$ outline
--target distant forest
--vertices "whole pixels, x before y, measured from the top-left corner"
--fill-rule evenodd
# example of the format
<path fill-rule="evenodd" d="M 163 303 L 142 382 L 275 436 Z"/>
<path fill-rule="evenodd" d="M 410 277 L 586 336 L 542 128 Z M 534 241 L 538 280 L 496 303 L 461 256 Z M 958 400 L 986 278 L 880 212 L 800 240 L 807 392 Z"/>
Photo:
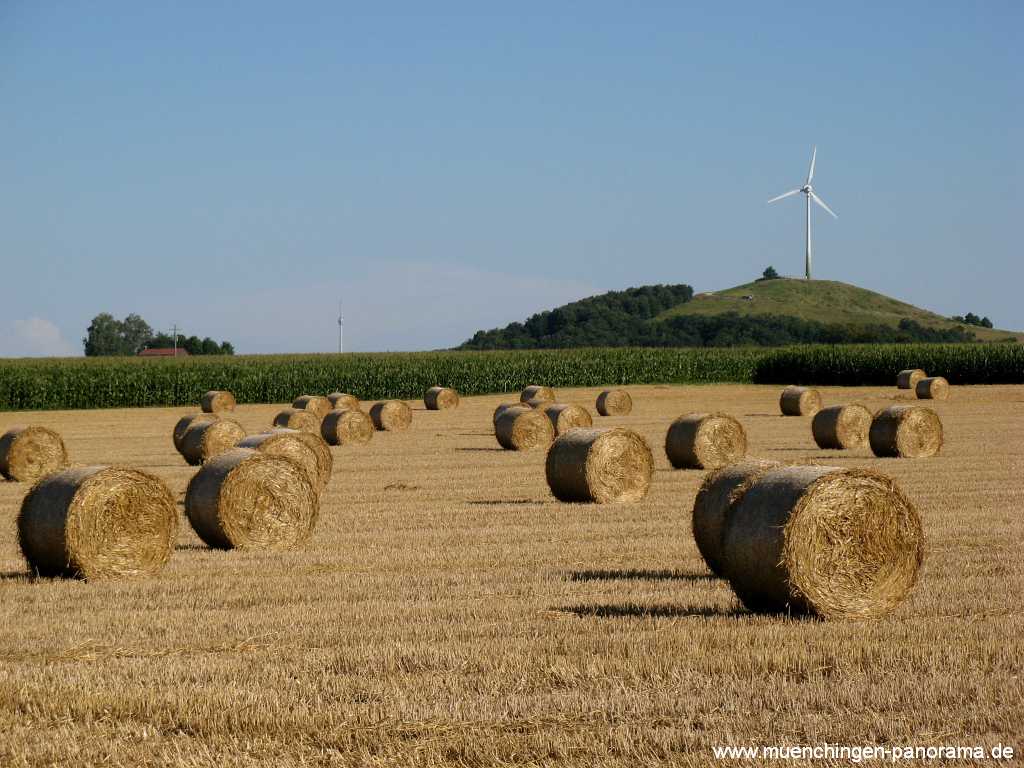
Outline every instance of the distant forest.
<path fill-rule="evenodd" d="M 692 299 L 694 290 L 688 284 L 647 286 L 602 294 L 533 315 L 524 323 L 512 323 L 504 328 L 478 332 L 458 348 L 471 350 L 634 346 L 671 347 L 781 346 L 806 343 L 896 343 L 927 342 L 946 343 L 975 341 L 974 334 L 962 328 L 934 329 L 905 318 L 896 327 L 882 324 L 864 325 L 830 324 L 779 315 L 747 316 L 732 312 L 715 315 L 679 315 L 660 321 L 654 319 L 664 311 Z"/>

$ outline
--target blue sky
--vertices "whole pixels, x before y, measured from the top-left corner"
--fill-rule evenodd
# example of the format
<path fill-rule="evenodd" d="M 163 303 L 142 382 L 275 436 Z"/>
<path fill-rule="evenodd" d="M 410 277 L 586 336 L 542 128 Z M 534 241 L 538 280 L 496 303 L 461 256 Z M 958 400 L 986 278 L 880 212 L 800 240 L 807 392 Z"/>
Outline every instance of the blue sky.
<path fill-rule="evenodd" d="M 246 2 L 4 2 L 0 3 L 0 259 L 0 355 L 80 354 L 83 331 L 97 312 L 140 313 L 154 326 L 232 340 L 240 352 L 330 351 L 336 347 L 337 297 L 344 296 L 347 350 L 430 349 L 458 344 L 471 334 L 586 295 L 632 285 L 685 282 L 703 292 L 747 282 L 770 263 L 786 275 L 802 272 L 802 201 L 764 202 L 803 181 L 812 144 L 819 145 L 815 188 L 841 217 L 815 216 L 815 277 L 848 281 L 949 315 L 977 311 L 1004 328 L 1024 329 L 1020 241 L 1024 3 L 947 3 L 546 3 L 438 3 Z"/>

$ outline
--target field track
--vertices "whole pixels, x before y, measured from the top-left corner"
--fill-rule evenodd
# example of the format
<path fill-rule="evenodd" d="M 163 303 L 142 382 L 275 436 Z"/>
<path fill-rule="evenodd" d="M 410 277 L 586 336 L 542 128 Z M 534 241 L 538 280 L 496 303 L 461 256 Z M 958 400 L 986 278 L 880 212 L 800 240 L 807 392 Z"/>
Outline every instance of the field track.
<path fill-rule="evenodd" d="M 713 745 L 838 744 L 1014 744 L 1024 750 L 1024 555 L 1024 386 L 955 387 L 949 401 L 926 403 L 943 417 L 947 446 L 932 460 L 874 460 L 867 449 L 845 452 L 816 449 L 808 418 L 779 417 L 777 385 L 629 386 L 635 410 L 627 417 L 595 417 L 595 425 L 628 425 L 640 430 L 654 448 L 656 471 L 650 496 L 637 505 L 599 507 L 556 503 L 543 480 L 544 451 L 515 454 L 498 448 L 490 422 L 494 406 L 517 395 L 466 397 L 454 412 L 430 412 L 418 401 L 409 432 L 376 435 L 368 446 L 334 448 L 335 466 L 314 540 L 304 552 L 266 554 L 210 551 L 183 521 L 177 553 L 157 579 L 113 584 L 28 580 L 13 523 L 26 486 L 0 483 L 0 766 L 494 765 L 708 765 Z M 752 456 L 879 469 L 895 477 L 921 511 L 928 543 L 922 578 L 909 600 L 890 617 L 870 623 L 830 623 L 753 616 L 741 610 L 725 582 L 710 579 L 689 533 L 689 514 L 703 471 L 671 471 L 663 449 L 665 430 L 675 416 L 697 410 L 730 412 L 746 426 Z M 192 472 L 171 446 L 171 430 L 178 417 L 196 408 L 0 413 L 0 433 L 17 423 L 38 423 L 61 431 L 74 463 L 127 463 L 166 479 L 179 501 Z M 892 387 L 821 389 L 826 405 L 859 400 L 873 410 L 911 396 Z M 279 405 L 245 405 L 236 414 L 250 433 L 267 428 Z M 598 389 L 565 389 L 557 398 L 593 408 Z"/>

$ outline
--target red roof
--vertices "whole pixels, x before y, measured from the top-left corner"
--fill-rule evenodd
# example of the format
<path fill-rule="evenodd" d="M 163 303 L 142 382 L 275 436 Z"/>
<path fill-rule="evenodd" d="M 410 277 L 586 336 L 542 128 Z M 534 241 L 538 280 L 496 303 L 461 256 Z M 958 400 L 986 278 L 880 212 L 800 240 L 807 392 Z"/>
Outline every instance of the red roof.
<path fill-rule="evenodd" d="M 145 357 L 162 357 L 189 356 L 189 352 L 185 349 L 180 347 L 176 350 L 173 348 L 156 348 L 144 349 L 138 353 L 138 356 Z"/>

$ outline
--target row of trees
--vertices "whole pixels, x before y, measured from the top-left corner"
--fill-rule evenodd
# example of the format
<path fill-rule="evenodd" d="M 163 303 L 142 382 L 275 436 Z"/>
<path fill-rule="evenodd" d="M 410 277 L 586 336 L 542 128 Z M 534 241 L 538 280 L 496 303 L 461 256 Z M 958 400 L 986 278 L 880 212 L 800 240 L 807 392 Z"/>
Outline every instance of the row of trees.
<path fill-rule="evenodd" d="M 980 317 L 973 313 L 969 312 L 964 316 L 953 316 L 952 320 L 959 322 L 980 327 L 993 328 L 993 322 L 987 317 Z"/>
<path fill-rule="evenodd" d="M 166 333 L 155 333 L 149 324 L 138 314 L 130 314 L 122 320 L 118 320 L 108 313 L 99 313 L 92 321 L 83 340 L 85 356 L 133 356 L 148 348 L 171 348 L 175 346 L 175 337 Z M 177 346 L 186 350 L 192 355 L 234 355 L 233 345 L 226 341 L 219 343 L 208 337 L 201 339 L 195 335 L 187 337 L 178 334 Z"/>

